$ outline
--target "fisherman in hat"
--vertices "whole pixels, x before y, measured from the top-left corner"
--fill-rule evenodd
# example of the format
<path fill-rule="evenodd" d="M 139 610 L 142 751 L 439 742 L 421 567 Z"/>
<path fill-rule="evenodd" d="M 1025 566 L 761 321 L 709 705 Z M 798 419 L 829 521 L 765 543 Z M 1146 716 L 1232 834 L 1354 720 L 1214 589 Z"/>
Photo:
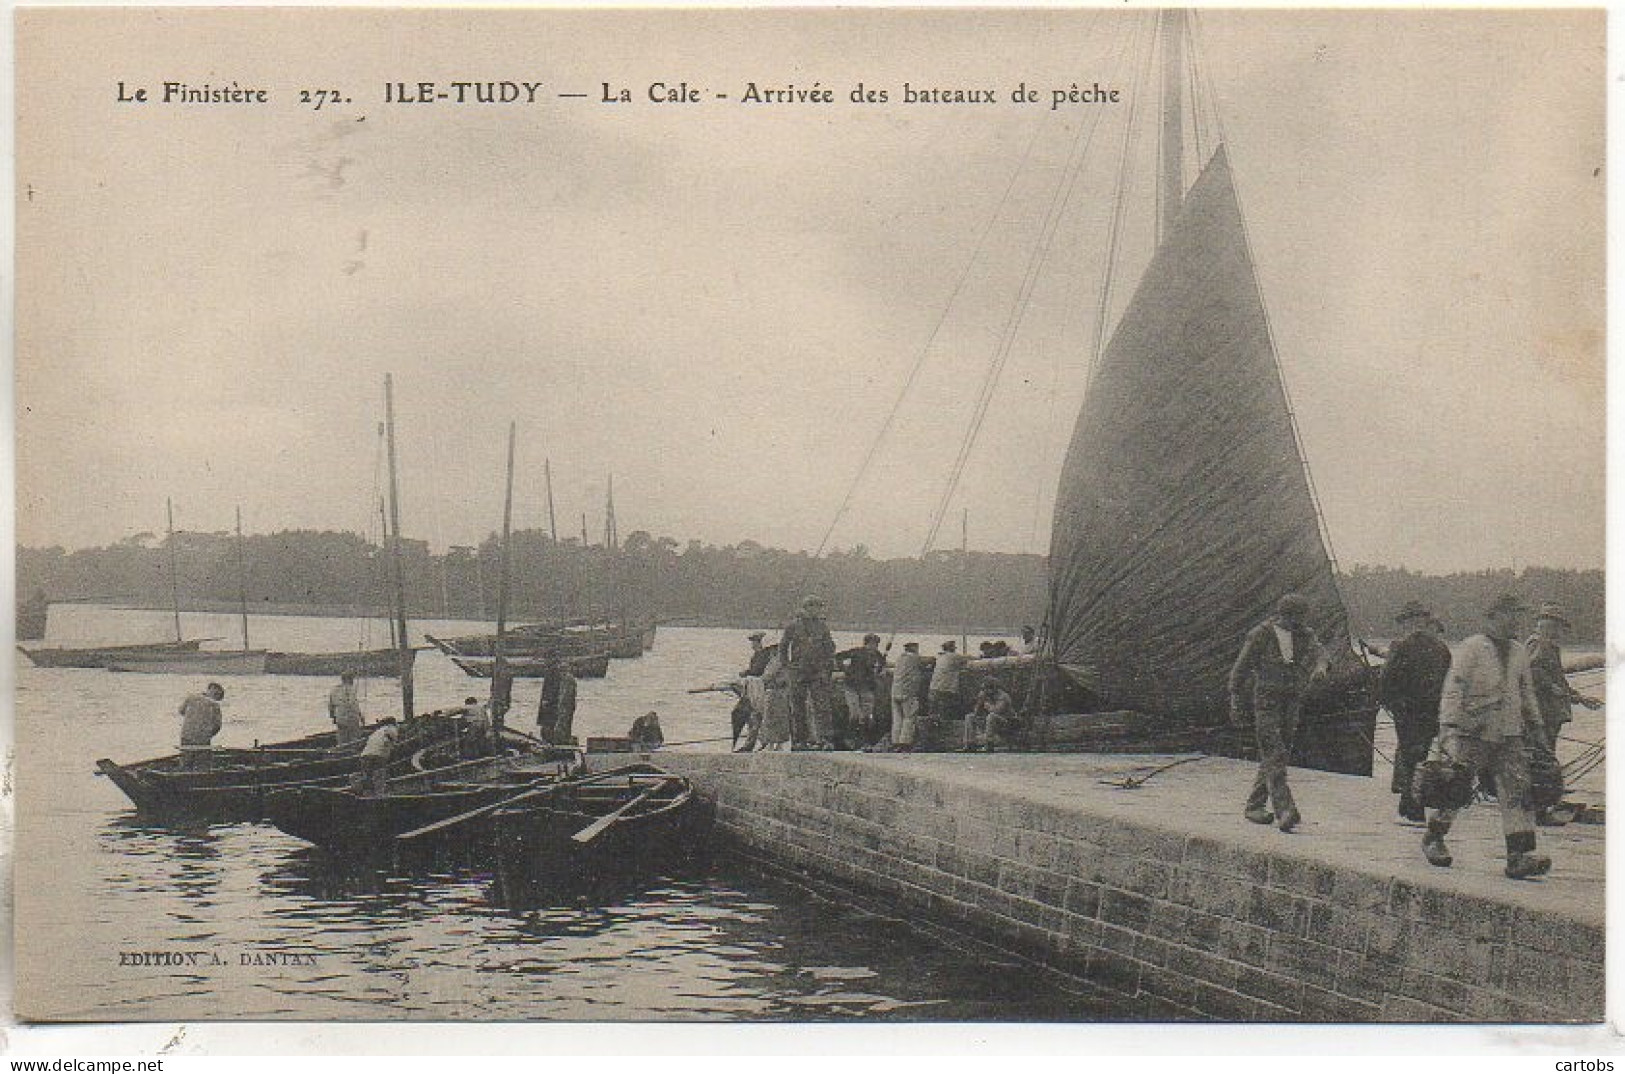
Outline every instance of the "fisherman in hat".
<path fill-rule="evenodd" d="M 922 692 L 926 682 L 926 670 L 919 652 L 919 642 L 910 641 L 903 644 L 903 653 L 897 658 L 891 684 L 892 722 L 892 748 L 900 752 L 912 752 L 915 744 Z"/>
<path fill-rule="evenodd" d="M 763 719 L 767 709 L 766 685 L 764 677 L 778 650 L 776 646 L 764 646 L 765 632 L 757 631 L 746 636 L 752 650 L 747 668 L 739 673 L 739 697 L 731 713 L 734 752 L 750 752 L 756 748 Z"/>
<path fill-rule="evenodd" d="M 1439 714 L 1440 731 L 1431 755 L 1468 767 L 1476 775 L 1493 774 L 1502 813 L 1507 859 L 1506 876 L 1523 880 L 1544 874 L 1551 868 L 1551 858 L 1536 852 L 1536 836 L 1530 789 L 1530 774 L 1524 751 L 1526 740 L 1544 744 L 1545 732 L 1524 645 L 1518 640 L 1526 626 L 1527 606 L 1514 594 L 1502 594 L 1487 610 L 1487 629 L 1461 642 L 1444 683 Z M 1444 841 L 1458 809 L 1431 809 L 1423 846 L 1424 856 L 1434 866 L 1449 867 L 1453 859 Z"/>
<path fill-rule="evenodd" d="M 1273 615 L 1248 633 L 1229 677 L 1231 720 L 1236 726 L 1254 725 L 1259 755 L 1259 770 L 1244 808 L 1244 817 L 1257 824 L 1275 823 L 1284 832 L 1289 832 L 1302 821 L 1287 781 L 1287 768 L 1305 697 L 1311 685 L 1325 674 L 1328 657 L 1306 620 L 1310 609 L 1306 599 L 1292 592 L 1279 598 Z"/>
<path fill-rule="evenodd" d="M 881 639 L 879 635 L 871 632 L 864 636 L 862 645 L 837 653 L 835 659 L 844 674 L 843 689 L 848 719 L 846 729 L 854 747 L 869 745 L 879 737 L 876 715 L 876 691 L 886 666 L 886 658 L 880 647 Z"/>
<path fill-rule="evenodd" d="M 1379 701 L 1393 717 L 1399 745 L 1394 762 L 1391 790 L 1399 795 L 1398 815 L 1411 822 L 1426 823 L 1426 816 L 1413 791 L 1415 769 L 1425 758 L 1438 730 L 1438 714 L 1443 684 L 1451 663 L 1450 647 L 1434 632 L 1432 612 L 1419 601 L 1410 600 L 1403 607 L 1395 618 L 1405 633 L 1389 650 L 1379 686 Z"/>
<path fill-rule="evenodd" d="M 1577 703 L 1589 709 L 1600 707 L 1600 702 L 1573 689 L 1564 670 L 1561 645 L 1571 624 L 1562 606 L 1553 602 L 1545 602 L 1537 615 L 1535 634 L 1528 641 L 1530 672 L 1546 736 L 1546 746 L 1554 750 L 1562 725 L 1572 721 L 1572 705 Z M 1537 822 L 1557 826 L 1567 822 L 1568 817 L 1543 808 L 1537 815 Z"/>
<path fill-rule="evenodd" d="M 811 594 L 803 600 L 798 614 L 784 631 L 779 648 L 780 657 L 787 672 L 794 745 L 815 750 L 834 749 L 832 725 L 835 644 L 824 619 L 824 600 Z"/>

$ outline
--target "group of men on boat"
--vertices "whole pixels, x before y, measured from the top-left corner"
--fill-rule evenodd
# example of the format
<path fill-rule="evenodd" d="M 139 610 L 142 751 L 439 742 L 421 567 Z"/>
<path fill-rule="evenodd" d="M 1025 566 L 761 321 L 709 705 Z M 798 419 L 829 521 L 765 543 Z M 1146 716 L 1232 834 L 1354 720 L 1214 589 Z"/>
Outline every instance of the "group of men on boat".
<path fill-rule="evenodd" d="M 1561 606 L 1550 602 L 1540 608 L 1533 637 L 1522 642 L 1529 608 L 1517 595 L 1503 594 L 1487 607 L 1485 628 L 1452 648 L 1443 641 L 1444 627 L 1423 603 L 1409 601 L 1395 617 L 1406 633 L 1388 650 L 1378 697 L 1393 718 L 1399 743 L 1391 788 L 1399 795 L 1399 815 L 1408 822 L 1426 824 L 1421 851 L 1432 865 L 1448 868 L 1454 860 L 1445 840 L 1457 815 L 1472 799 L 1475 786 L 1492 787 L 1501 807 L 1508 877 L 1524 880 L 1550 871 L 1550 857 L 1537 851 L 1536 824 L 1565 824 L 1569 816 L 1554 808 L 1563 791 L 1554 749 L 1560 728 L 1572 719 L 1572 704 L 1599 705 L 1571 687 L 1563 670 L 1561 643 L 1569 622 Z M 1239 726 L 1252 726 L 1258 746 L 1259 771 L 1242 811 L 1248 821 L 1291 831 L 1303 821 L 1287 779 L 1287 764 L 1309 690 L 1326 671 L 1328 655 L 1305 622 L 1310 607 L 1302 597 L 1290 593 L 1279 600 L 1274 615 L 1249 632 L 1230 676 L 1231 720 Z"/>
<path fill-rule="evenodd" d="M 738 679 L 738 701 L 732 714 L 735 751 L 864 749 L 871 752 L 992 748 L 1013 743 L 1020 723 L 1016 703 L 1005 683 L 993 675 L 983 680 L 967 705 L 960 688 L 970 659 L 952 639 L 943 642 L 933 658 L 923 657 L 917 641 L 906 641 L 893 662 L 877 633 L 867 633 L 859 646 L 839 651 L 824 617 L 825 603 L 819 596 L 807 596 L 776 644 L 767 645 L 765 632 L 750 633 L 751 657 Z M 981 656 L 990 658 L 1037 653 L 1037 632 L 1030 626 L 1023 629 L 1019 650 L 1003 641 L 981 643 Z M 841 697 L 835 693 L 835 675 L 840 674 Z"/>

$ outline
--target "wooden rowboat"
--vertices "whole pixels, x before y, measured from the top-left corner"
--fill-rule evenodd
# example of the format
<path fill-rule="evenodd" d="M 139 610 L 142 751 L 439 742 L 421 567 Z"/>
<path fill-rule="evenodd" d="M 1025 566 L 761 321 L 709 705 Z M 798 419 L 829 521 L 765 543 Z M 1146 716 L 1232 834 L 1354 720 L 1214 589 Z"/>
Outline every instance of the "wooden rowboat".
<path fill-rule="evenodd" d="M 265 668 L 266 674 L 335 677 L 347 672 L 361 678 L 398 678 L 402 668 L 402 651 L 394 648 L 341 652 L 315 653 L 289 653 L 272 651 L 267 654 Z M 416 649 L 408 649 L 407 664 L 415 659 Z"/>
<path fill-rule="evenodd" d="M 267 650 L 201 651 L 166 653 L 141 653 L 122 656 L 109 662 L 108 669 L 117 672 L 159 674 L 216 675 L 257 675 L 266 672 Z"/>
<path fill-rule="evenodd" d="M 105 668 L 111 663 L 122 659 L 149 654 L 166 654 L 171 655 L 197 651 L 202 641 L 212 639 L 195 639 L 182 641 L 82 648 L 18 648 L 37 667 Z"/>
<path fill-rule="evenodd" d="M 498 882 L 503 901 L 517 905 L 541 893 L 588 888 L 619 882 L 632 875 L 692 865 L 701 859 L 714 814 L 709 804 L 699 799 L 689 781 L 648 763 L 563 783 L 549 793 L 499 809 L 492 814 Z"/>
<path fill-rule="evenodd" d="M 303 785 L 343 785 L 359 771 L 362 739 L 339 746 L 334 732 L 248 749 L 219 749 L 211 752 L 212 768 L 190 769 L 183 767 L 181 755 L 173 754 L 125 765 L 103 758 L 97 761 L 98 772 L 111 780 L 143 815 L 168 821 L 211 823 L 260 819 L 268 796 L 275 791 Z M 401 776 L 439 760 L 420 751 L 441 745 L 455 745 L 455 725 L 449 718 L 429 717 L 404 724 L 390 771 Z"/>
<path fill-rule="evenodd" d="M 494 757 L 478 758 L 407 773 L 389 780 L 385 795 L 367 795 L 345 786 L 309 785 L 276 791 L 266 799 L 265 818 L 282 832 L 336 853 L 371 856 L 392 854 L 397 835 L 512 797 L 518 791 L 566 778 L 579 767 L 581 753 L 570 749 L 527 749 Z M 465 826 L 447 830 L 446 838 L 463 844 L 477 836 L 479 830 Z"/>

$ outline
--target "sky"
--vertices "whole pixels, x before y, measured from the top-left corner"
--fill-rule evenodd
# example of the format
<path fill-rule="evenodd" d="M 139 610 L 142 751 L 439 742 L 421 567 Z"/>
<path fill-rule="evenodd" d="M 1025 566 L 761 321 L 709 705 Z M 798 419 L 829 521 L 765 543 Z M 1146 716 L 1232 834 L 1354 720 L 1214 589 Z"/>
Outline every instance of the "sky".
<path fill-rule="evenodd" d="M 162 530 L 167 497 L 182 529 L 226 530 L 239 503 L 249 532 L 327 527 L 377 533 L 383 374 L 395 377 L 404 530 L 439 547 L 477 542 L 500 525 L 506 425 L 519 426 L 515 525 L 547 524 L 543 460 L 551 462 L 561 534 L 601 531 L 606 479 L 613 473 L 619 527 L 723 544 L 747 540 L 794 549 L 864 545 L 877 555 L 918 554 L 940 503 L 948 522 L 936 545 L 957 545 L 963 511 L 973 548 L 1044 553 L 1063 450 L 1082 398 L 1097 324 L 1125 126 L 1137 117 L 1107 323 L 1121 310 L 1152 247 L 1150 137 L 1157 95 L 1140 77 L 1141 12 L 785 12 L 221 11 L 32 10 L 19 13 L 17 459 L 19 543 L 79 547 Z M 1199 17 L 1202 138 L 1188 148 L 1187 181 L 1223 131 L 1287 385 L 1338 560 L 1437 571 L 1534 565 L 1601 567 L 1604 547 L 1603 22 L 1600 12 L 1208 12 Z M 539 81 L 538 105 L 384 104 L 386 83 Z M 118 83 L 160 94 L 163 81 L 267 87 L 271 106 L 119 102 Z M 1002 353 L 1003 366 L 957 489 L 942 499 L 987 370 Z M 902 85 L 993 89 L 1003 99 L 991 107 L 902 103 Z M 834 89 L 834 104 L 754 105 L 739 99 L 750 85 Z M 1124 90 L 1120 105 L 1049 107 L 1048 89 L 1097 82 Z M 698 104 L 652 104 L 644 95 L 655 80 L 702 90 Z M 317 110 L 297 104 L 298 89 L 338 89 L 350 102 Z M 857 83 L 892 94 L 887 104 L 851 104 Z M 632 104 L 603 104 L 602 84 L 631 89 Z M 1019 83 L 1041 91 L 1033 106 L 1006 100 Z"/>

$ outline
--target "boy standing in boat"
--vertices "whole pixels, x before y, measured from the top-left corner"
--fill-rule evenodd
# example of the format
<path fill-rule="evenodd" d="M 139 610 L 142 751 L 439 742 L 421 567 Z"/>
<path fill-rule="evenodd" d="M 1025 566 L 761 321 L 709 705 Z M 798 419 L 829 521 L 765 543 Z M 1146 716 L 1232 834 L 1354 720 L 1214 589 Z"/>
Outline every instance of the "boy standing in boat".
<path fill-rule="evenodd" d="M 217 683 L 210 682 L 203 693 L 190 695 L 183 702 L 179 710 L 182 720 L 179 748 L 182 760 L 182 767 L 189 770 L 212 768 L 213 756 L 212 738 L 221 730 L 223 723 L 220 702 L 225 697 L 225 690 Z"/>
<path fill-rule="evenodd" d="M 362 794 L 376 797 L 385 795 L 387 788 L 387 773 L 394 747 L 399 736 L 399 729 L 394 716 L 381 719 L 377 727 L 368 738 L 360 756 L 359 790 Z"/>
<path fill-rule="evenodd" d="M 1475 774 L 1492 773 L 1502 811 L 1507 860 L 1505 872 L 1509 878 L 1524 879 L 1545 874 L 1551 867 L 1550 857 L 1536 853 L 1536 836 L 1530 790 L 1530 773 L 1524 750 L 1526 742 L 1545 746 L 1545 732 L 1524 646 L 1519 639 L 1526 624 L 1527 606 L 1514 594 L 1504 594 L 1488 608 L 1488 629 L 1461 642 L 1445 681 L 1439 715 L 1440 733 L 1434 748 L 1438 758 L 1463 765 Z M 1444 842 L 1458 809 L 1432 809 L 1423 843 L 1424 856 L 1434 866 L 1449 867 L 1454 860 Z"/>
<path fill-rule="evenodd" d="M 341 674 L 340 683 L 331 690 L 328 702 L 329 717 L 337 729 L 337 745 L 344 745 L 362 738 L 363 718 L 355 685 L 355 674 L 347 671 Z"/>
<path fill-rule="evenodd" d="M 1310 686 L 1325 674 L 1327 659 L 1323 647 L 1305 621 L 1309 611 L 1308 601 L 1296 593 L 1279 598 L 1274 615 L 1249 632 L 1229 677 L 1232 724 L 1243 727 L 1250 718 L 1255 728 L 1259 757 L 1259 770 L 1245 805 L 1244 817 L 1257 824 L 1275 823 L 1284 832 L 1289 832 L 1302 821 L 1287 781 L 1287 769 L 1305 698 Z"/>

